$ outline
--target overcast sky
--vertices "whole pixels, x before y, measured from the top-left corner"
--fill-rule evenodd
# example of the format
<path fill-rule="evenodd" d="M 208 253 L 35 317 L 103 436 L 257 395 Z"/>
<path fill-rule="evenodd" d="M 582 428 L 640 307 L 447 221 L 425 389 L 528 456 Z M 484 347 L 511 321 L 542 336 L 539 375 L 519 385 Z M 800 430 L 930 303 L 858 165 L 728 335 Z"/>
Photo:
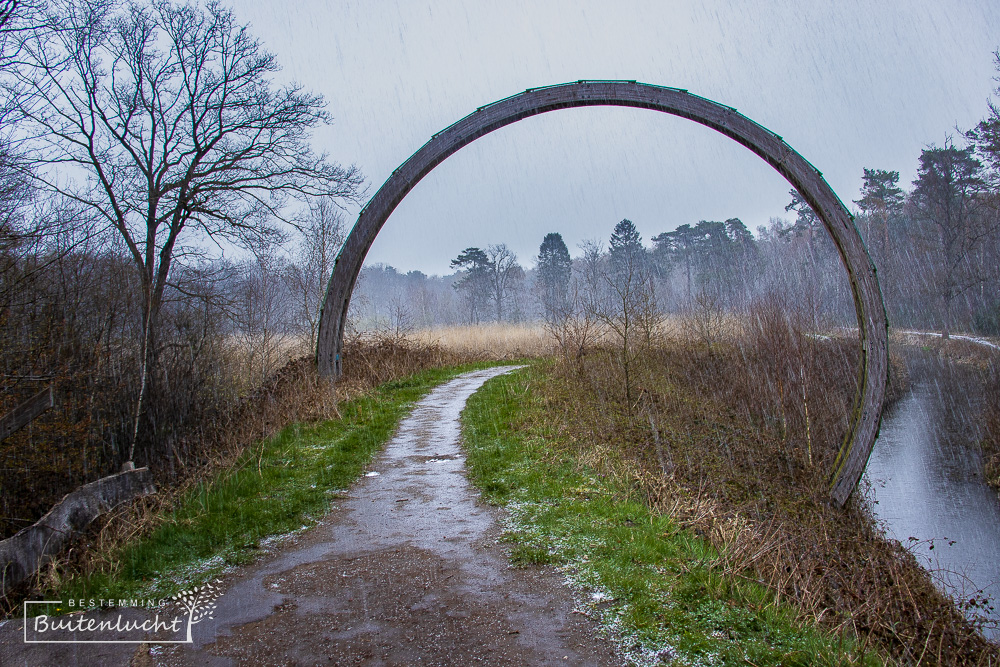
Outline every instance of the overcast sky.
<path fill-rule="evenodd" d="M 283 64 L 283 76 L 325 96 L 335 123 L 316 135 L 316 146 L 340 162 L 357 164 L 368 178 L 371 195 L 394 170 L 435 133 L 483 105 L 529 88 L 581 79 L 627 79 L 682 88 L 732 107 L 777 133 L 820 170 L 844 202 L 853 209 L 864 167 L 898 170 L 905 188 L 913 180 L 920 150 L 984 118 L 995 81 L 993 53 L 1000 45 L 1000 3 L 995 0 L 865 2 L 704 2 L 413 0 L 409 1 L 235 0 L 232 7 Z M 689 121 L 642 109 L 585 108 L 556 111 L 515 123 L 465 147 L 434 170 L 404 200 L 383 229 L 367 259 L 404 269 L 447 274 L 449 261 L 467 247 L 507 242 L 530 268 L 545 232 L 560 231 L 575 256 L 582 239 L 607 239 L 620 218 L 632 219 L 648 246 L 652 236 L 685 223 L 740 217 L 752 230 L 784 212 L 790 186 L 763 161 L 729 139 Z"/>

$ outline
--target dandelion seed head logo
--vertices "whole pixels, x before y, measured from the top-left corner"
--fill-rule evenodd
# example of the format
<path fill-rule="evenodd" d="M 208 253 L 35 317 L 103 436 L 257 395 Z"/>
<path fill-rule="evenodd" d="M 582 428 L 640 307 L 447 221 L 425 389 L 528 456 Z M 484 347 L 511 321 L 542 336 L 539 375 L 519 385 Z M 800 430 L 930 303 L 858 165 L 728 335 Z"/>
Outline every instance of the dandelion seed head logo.
<path fill-rule="evenodd" d="M 152 599 L 142 598 L 97 598 L 61 600 L 30 600 L 24 602 L 24 643 L 163 643 L 168 644 L 193 643 L 192 627 L 206 619 L 212 619 L 217 608 L 216 600 L 222 595 L 220 580 L 181 591 L 169 598 Z M 29 608 L 43 612 L 46 608 L 39 605 L 48 605 L 56 611 L 55 617 L 44 613 L 32 613 L 29 623 Z M 171 602 L 175 611 L 164 611 Z M 72 613 L 58 614 L 67 608 Z"/>
<path fill-rule="evenodd" d="M 187 625 L 187 635 L 186 640 L 189 644 L 192 640 L 192 626 L 206 619 L 214 619 L 213 615 L 217 606 L 216 601 L 221 594 L 221 589 L 213 583 L 207 583 L 178 593 L 170 598 L 185 610 L 188 616 Z"/>

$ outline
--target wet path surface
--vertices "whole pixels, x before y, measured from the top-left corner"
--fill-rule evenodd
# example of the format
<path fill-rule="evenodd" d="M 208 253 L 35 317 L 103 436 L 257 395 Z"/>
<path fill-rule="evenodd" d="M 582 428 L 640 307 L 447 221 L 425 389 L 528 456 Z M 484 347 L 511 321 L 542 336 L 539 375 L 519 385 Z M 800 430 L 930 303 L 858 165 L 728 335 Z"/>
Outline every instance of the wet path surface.
<path fill-rule="evenodd" d="M 294 539 L 265 561 L 226 576 L 214 616 L 193 627 L 193 644 L 123 647 L 100 658 L 100 664 L 179 665 L 595 665 L 618 664 L 610 643 L 596 638 L 592 621 L 573 612 L 573 599 L 556 574 L 532 569 L 511 569 L 500 545 L 494 509 L 482 504 L 466 479 L 458 419 L 465 402 L 485 381 L 514 367 L 502 367 L 469 373 L 439 387 L 418 403 L 371 470 L 318 526 Z M 96 654 L 82 655 L 78 646 L 61 652 L 60 664 L 92 664 Z M 15 663 L 34 664 L 41 655 L 32 646 L 30 654 L 18 655 Z"/>

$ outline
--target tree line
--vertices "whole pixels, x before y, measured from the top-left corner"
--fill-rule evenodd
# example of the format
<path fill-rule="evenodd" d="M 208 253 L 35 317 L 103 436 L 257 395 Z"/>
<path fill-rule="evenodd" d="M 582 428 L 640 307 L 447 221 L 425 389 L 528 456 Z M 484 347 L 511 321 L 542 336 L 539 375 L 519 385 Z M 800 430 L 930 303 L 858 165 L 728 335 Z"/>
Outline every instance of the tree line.
<path fill-rule="evenodd" d="M 599 241 L 584 242 L 575 261 L 558 232 L 544 237 L 532 271 L 525 272 L 505 244 L 467 248 L 451 263 L 460 276 L 454 287 L 462 293 L 468 321 L 515 319 L 533 311 L 511 309 L 510 304 L 524 304 L 524 294 L 534 295 L 534 316 L 550 321 L 570 311 L 579 315 L 587 302 L 594 305 L 598 287 L 614 289 L 625 261 L 662 316 L 677 313 L 707 317 L 744 311 L 748 304 L 768 294 L 779 294 L 808 313 L 814 327 L 853 325 L 854 311 L 851 293 L 837 250 L 816 214 L 794 189 L 782 216 L 775 216 L 753 235 L 739 218 L 683 224 L 653 236 L 649 246 L 644 245 L 634 224 L 625 218 L 614 228 L 606 252 Z M 942 146 L 930 145 L 921 151 L 914 181 L 904 190 L 897 170 L 864 168 L 859 198 L 854 201 L 854 221 L 877 268 L 891 326 L 939 331 L 946 338 L 955 330 L 1000 336 L 1000 105 L 990 101 L 986 118 L 956 139 L 950 136 Z M 1000 54 L 994 54 L 1000 72 Z"/>

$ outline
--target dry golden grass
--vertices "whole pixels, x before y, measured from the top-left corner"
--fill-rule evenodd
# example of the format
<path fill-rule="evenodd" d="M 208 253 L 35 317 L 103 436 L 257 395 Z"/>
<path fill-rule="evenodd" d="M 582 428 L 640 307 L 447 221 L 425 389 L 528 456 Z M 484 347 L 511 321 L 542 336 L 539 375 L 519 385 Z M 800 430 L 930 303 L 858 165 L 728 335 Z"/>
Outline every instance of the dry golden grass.
<path fill-rule="evenodd" d="M 554 353 L 555 345 L 554 338 L 547 332 L 542 323 L 512 324 L 489 323 L 480 325 L 451 326 L 418 331 L 407 336 L 410 340 L 419 345 L 437 346 L 460 356 L 468 358 L 505 360 L 549 355 Z"/>
<path fill-rule="evenodd" d="M 415 331 L 407 335 L 406 339 L 419 346 L 435 346 L 466 359 L 495 359 L 502 360 L 555 355 L 559 350 L 557 341 L 543 322 L 517 324 L 507 323 L 485 323 L 477 325 L 463 325 L 445 326 Z M 730 315 L 708 320 L 694 316 L 669 315 L 660 318 L 653 332 L 657 340 L 728 340 L 740 334 L 746 326 L 740 318 Z M 607 326 L 597 321 L 593 321 L 587 344 L 612 344 L 614 336 Z"/>
<path fill-rule="evenodd" d="M 549 356 L 559 353 L 559 347 L 555 337 L 543 322 L 521 323 L 486 323 L 478 325 L 460 325 L 439 327 L 415 331 L 407 336 L 408 340 L 420 346 L 436 346 L 467 359 L 493 359 L 502 360 Z M 668 340 L 689 335 L 682 318 L 670 316 L 662 318 L 654 332 L 658 339 Z M 613 336 L 606 326 L 598 322 L 593 322 L 585 345 L 610 343 Z"/>

